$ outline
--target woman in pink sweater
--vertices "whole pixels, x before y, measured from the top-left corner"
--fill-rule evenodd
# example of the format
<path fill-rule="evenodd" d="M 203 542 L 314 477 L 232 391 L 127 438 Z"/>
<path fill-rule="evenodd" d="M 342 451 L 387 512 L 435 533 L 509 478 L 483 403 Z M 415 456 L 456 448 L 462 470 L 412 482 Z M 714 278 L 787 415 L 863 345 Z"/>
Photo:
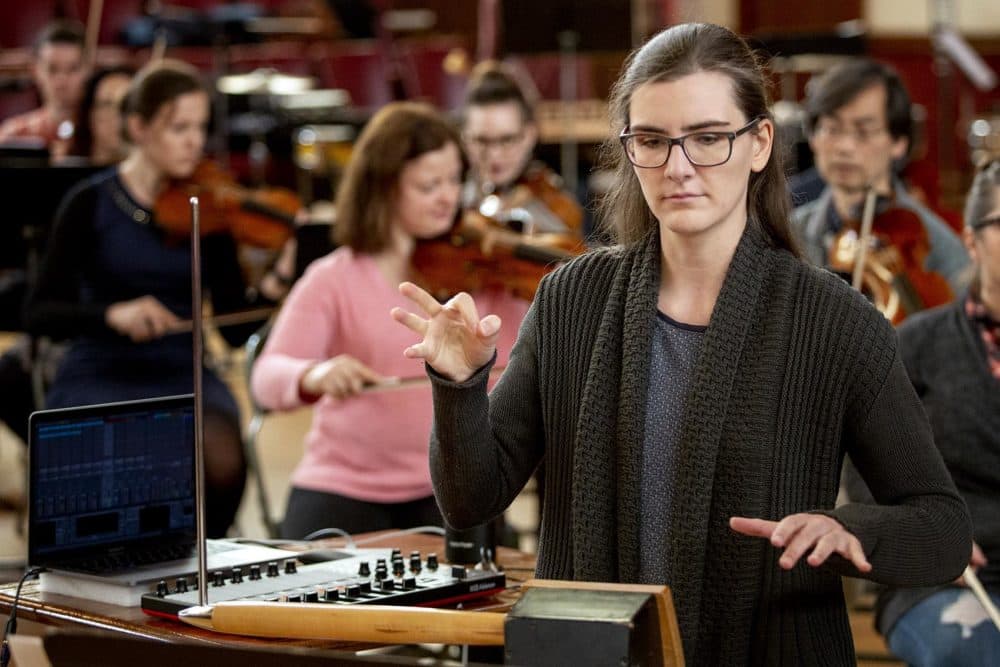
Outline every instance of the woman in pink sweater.
<path fill-rule="evenodd" d="M 305 441 L 305 454 L 293 474 L 282 534 L 295 539 L 322 528 L 335 527 L 355 532 L 443 523 L 432 492 L 428 461 L 428 444 L 432 418 L 430 385 L 367 392 L 371 385 L 390 384 L 396 379 L 425 376 L 423 362 L 403 357 L 398 351 L 418 341 L 413 333 L 385 322 L 390 309 L 407 305 L 396 286 L 412 277 L 411 257 L 417 240 L 444 234 L 456 218 L 465 163 L 457 133 L 432 107 L 411 103 L 388 104 L 369 122 L 359 139 L 337 195 L 336 251 L 313 263 L 289 294 L 252 373 L 252 391 L 259 404 L 273 410 L 287 410 L 314 403 L 313 421 Z M 499 363 L 503 365 L 528 304 L 500 292 L 475 295 L 505 320 L 507 339 L 499 343 Z"/>

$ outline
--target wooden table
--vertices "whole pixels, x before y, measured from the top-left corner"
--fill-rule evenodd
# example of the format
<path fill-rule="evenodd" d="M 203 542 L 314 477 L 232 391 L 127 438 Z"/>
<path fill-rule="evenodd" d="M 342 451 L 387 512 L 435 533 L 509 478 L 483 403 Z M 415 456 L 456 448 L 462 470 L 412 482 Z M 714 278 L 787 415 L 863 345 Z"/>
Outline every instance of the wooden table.
<path fill-rule="evenodd" d="M 211 645 L 234 646 L 300 647 L 356 651 L 373 646 L 325 640 L 300 640 L 262 639 L 218 634 L 192 627 L 182 623 L 148 616 L 138 607 L 123 607 L 55 594 L 41 592 L 37 581 L 25 582 L 18 605 L 18 618 L 57 628 L 88 629 L 124 636 L 168 642 L 197 642 Z M 516 599 L 520 583 L 534 576 L 535 556 L 500 546 L 497 562 L 505 570 L 508 589 L 493 598 L 466 603 L 463 608 L 497 612 L 506 611 Z M 424 554 L 435 552 L 443 559 L 444 549 L 443 537 L 428 535 L 392 536 L 386 531 L 356 537 L 364 548 L 399 548 L 404 553 L 418 549 Z M 9 615 L 17 583 L 0 586 L 0 615 Z M 324 540 L 321 545 L 325 547 L 343 547 L 343 539 Z M 385 536 L 377 541 L 366 540 Z"/>

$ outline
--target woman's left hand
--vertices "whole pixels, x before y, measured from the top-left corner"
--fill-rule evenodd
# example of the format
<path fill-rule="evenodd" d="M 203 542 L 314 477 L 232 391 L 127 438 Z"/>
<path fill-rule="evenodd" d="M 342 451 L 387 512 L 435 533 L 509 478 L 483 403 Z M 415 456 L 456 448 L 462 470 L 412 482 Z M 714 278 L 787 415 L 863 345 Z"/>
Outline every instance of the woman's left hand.
<path fill-rule="evenodd" d="M 852 563 L 862 573 L 868 573 L 872 568 L 865 555 L 859 540 L 835 519 L 822 514 L 798 513 L 786 517 L 780 521 L 774 521 L 733 516 L 730 520 L 731 529 L 744 535 L 768 539 L 774 547 L 785 549 L 778 562 L 783 569 L 790 570 L 808 551 L 807 563 L 815 568 L 822 565 L 832 553 L 837 553 Z"/>

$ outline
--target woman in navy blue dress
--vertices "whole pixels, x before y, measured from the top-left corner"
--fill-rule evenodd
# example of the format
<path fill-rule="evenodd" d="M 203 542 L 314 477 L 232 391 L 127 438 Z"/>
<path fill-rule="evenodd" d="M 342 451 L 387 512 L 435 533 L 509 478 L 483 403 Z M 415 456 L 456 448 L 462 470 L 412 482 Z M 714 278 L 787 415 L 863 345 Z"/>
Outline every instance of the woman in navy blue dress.
<path fill-rule="evenodd" d="M 26 317 L 31 332 L 73 341 L 46 398 L 46 407 L 52 408 L 190 393 L 193 386 L 191 334 L 169 333 L 178 323 L 191 317 L 191 254 L 189 241 L 172 242 L 156 222 L 153 210 L 156 199 L 171 179 L 189 177 L 202 159 L 210 110 L 208 94 L 193 69 L 181 63 L 164 61 L 140 72 L 130 87 L 124 106 L 125 128 L 132 145 L 127 158 L 117 166 L 85 181 L 68 194 L 57 213 L 36 287 L 28 302 Z M 204 373 L 207 509 L 207 535 L 224 536 L 238 508 L 245 481 L 239 412 L 231 392 L 209 368 Z M 203 276 L 216 313 L 250 307 L 233 240 L 227 235 L 209 235 L 202 240 Z M 231 344 L 239 344 L 252 327 L 222 332 Z"/>

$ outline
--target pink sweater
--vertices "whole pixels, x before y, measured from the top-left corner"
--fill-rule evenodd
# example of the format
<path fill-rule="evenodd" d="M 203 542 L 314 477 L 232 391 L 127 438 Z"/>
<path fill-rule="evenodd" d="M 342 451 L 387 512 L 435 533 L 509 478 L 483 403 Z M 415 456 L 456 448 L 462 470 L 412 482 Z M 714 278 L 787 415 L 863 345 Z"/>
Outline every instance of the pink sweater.
<path fill-rule="evenodd" d="M 279 314 L 262 353 L 252 371 L 251 389 L 259 404 L 273 410 L 286 410 L 304 405 L 298 390 L 300 377 L 310 366 L 340 354 L 349 354 L 385 376 L 425 377 L 424 362 L 403 357 L 403 350 L 418 340 L 416 335 L 390 318 L 389 311 L 396 305 L 412 311 L 413 305 L 398 293 L 397 286 L 389 284 L 371 257 L 342 248 L 313 263 L 293 288 Z M 431 386 L 425 385 L 396 390 L 364 393 L 341 402 L 325 395 L 315 404 L 311 427 L 306 437 L 304 456 L 292 475 L 292 484 L 299 488 L 333 493 L 370 502 L 389 503 L 404 502 L 432 495 L 428 461 L 428 445 L 432 419 Z M 498 346 L 498 364 L 505 364 L 528 303 L 498 292 L 474 295 L 481 314 L 496 313 L 504 321 Z"/>

